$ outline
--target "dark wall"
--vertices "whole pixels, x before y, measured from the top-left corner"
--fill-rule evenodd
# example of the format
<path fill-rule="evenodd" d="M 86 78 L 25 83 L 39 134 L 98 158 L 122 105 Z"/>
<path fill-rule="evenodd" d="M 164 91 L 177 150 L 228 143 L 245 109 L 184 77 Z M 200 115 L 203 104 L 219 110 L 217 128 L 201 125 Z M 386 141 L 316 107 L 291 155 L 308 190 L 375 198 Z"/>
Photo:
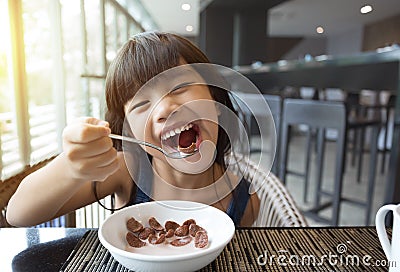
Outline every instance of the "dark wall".
<path fill-rule="evenodd" d="M 266 62 L 268 60 L 267 53 L 267 14 L 264 10 L 250 9 L 241 10 L 226 8 L 208 8 L 201 13 L 200 20 L 200 47 L 214 63 L 221 64 L 226 66 L 239 65 L 248 65 L 256 61 Z"/>
<path fill-rule="evenodd" d="M 234 65 L 248 65 L 258 61 L 267 62 L 268 58 L 267 43 L 267 13 L 264 9 L 260 9 L 252 8 L 254 9 L 237 10 L 234 15 L 235 20 L 234 29 L 234 41 L 234 56 L 233 54 Z"/>
<path fill-rule="evenodd" d="M 276 59 L 276 55 L 268 49 L 267 21 L 268 10 L 274 6 L 286 1 L 287 0 L 271 0 L 267 1 L 263 0 L 215 0 L 201 12 L 200 19 L 200 26 L 199 43 L 200 47 L 208 56 L 212 62 L 226 66 L 245 65 L 249 65 L 257 61 L 266 62 Z M 278 55 L 282 55 L 281 51 Z M 271 43 L 275 41 L 271 40 Z"/>
<path fill-rule="evenodd" d="M 294 48 L 299 45 L 299 43 L 303 41 L 304 37 L 270 37 L 272 38 L 268 38 L 267 44 L 267 48 L 268 62 L 275 62 L 280 60 L 285 59 L 285 55 L 289 52 Z"/>
<path fill-rule="evenodd" d="M 200 16 L 200 35 L 199 47 L 203 50 L 213 63 L 220 64 L 228 67 L 232 66 L 233 35 L 233 13 L 230 9 L 216 8 L 203 10 Z"/>
<path fill-rule="evenodd" d="M 378 48 L 383 47 L 390 45 L 394 43 L 400 44 L 400 14 L 395 16 L 370 24 L 364 27 L 363 46 L 363 51 L 369 51 L 374 50 Z"/>

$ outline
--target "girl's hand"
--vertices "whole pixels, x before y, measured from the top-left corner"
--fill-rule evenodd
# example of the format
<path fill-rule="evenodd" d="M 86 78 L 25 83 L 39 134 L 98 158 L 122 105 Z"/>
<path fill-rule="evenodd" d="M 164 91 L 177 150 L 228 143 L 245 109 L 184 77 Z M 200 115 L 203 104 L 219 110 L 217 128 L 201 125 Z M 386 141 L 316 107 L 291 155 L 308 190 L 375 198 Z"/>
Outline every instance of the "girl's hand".
<path fill-rule="evenodd" d="M 119 167 L 117 156 L 117 152 L 113 146 L 112 141 L 108 136 L 111 132 L 109 124 L 105 121 L 90 117 L 85 117 L 78 120 L 64 129 L 63 134 L 63 142 L 64 156 L 67 163 L 67 171 L 72 174 L 73 179 L 81 181 L 103 181 L 109 176 L 117 171 Z"/>

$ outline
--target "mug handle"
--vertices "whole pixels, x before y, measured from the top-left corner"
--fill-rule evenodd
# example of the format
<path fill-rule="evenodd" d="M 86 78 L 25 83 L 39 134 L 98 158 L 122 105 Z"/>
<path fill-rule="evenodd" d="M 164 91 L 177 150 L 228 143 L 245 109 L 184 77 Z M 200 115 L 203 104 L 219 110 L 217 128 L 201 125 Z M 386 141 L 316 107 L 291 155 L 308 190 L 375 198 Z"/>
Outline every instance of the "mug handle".
<path fill-rule="evenodd" d="M 386 215 L 389 211 L 393 211 L 396 209 L 397 205 L 390 204 L 388 205 L 382 206 L 378 211 L 376 215 L 376 221 L 375 219 L 377 233 L 382 246 L 387 258 L 390 260 L 391 258 L 391 244 L 388 238 L 386 230 L 385 223 L 384 225 Z"/>

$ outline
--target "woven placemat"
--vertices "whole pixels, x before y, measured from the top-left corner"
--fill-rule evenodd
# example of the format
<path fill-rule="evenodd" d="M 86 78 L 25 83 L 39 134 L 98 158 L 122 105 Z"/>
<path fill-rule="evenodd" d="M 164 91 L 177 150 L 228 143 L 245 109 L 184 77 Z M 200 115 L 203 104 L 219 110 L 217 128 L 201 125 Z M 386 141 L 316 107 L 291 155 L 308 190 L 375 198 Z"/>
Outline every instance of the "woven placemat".
<path fill-rule="evenodd" d="M 387 260 L 378 239 L 375 228 L 370 227 L 352 228 L 285 228 L 279 229 L 257 228 L 246 228 L 236 230 L 234 237 L 217 259 L 200 271 L 204 272 L 247 271 L 382 271 L 387 271 Z M 131 272 L 115 260 L 99 241 L 96 230 L 90 230 L 81 239 L 63 266 L 62 272 L 100 271 L 109 272 Z M 388 230 L 389 237 L 392 231 Z"/>

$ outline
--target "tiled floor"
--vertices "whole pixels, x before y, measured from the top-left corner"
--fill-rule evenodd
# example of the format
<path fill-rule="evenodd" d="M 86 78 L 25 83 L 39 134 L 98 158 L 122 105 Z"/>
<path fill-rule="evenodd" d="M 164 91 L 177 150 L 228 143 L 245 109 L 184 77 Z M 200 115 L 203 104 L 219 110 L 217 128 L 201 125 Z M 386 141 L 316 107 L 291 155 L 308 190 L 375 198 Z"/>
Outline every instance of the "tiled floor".
<path fill-rule="evenodd" d="M 356 180 L 356 167 L 351 166 L 350 159 L 348 159 L 344 178 L 342 195 L 348 198 L 366 201 L 369 161 L 369 153 L 365 153 L 362 171 L 362 179 L 359 184 Z M 287 187 L 301 210 L 306 210 L 312 207 L 314 196 L 314 191 L 316 182 L 315 173 L 316 157 L 313 151 L 310 172 L 310 181 L 308 193 L 308 202 L 303 202 L 304 183 L 304 179 L 290 175 L 287 176 Z M 347 225 L 356 226 L 360 226 L 365 225 L 365 217 L 366 215 L 365 208 L 352 204 L 346 202 L 342 202 L 340 215 L 339 224 L 343 226 Z M 305 136 L 298 135 L 292 138 L 290 146 L 289 168 L 301 171 L 304 169 Z M 375 185 L 374 196 L 372 200 L 368 200 L 373 202 L 370 225 L 374 225 L 375 215 L 379 207 L 383 205 L 384 189 L 385 189 L 387 170 L 384 174 L 380 174 L 381 156 L 379 153 L 378 158 L 377 171 Z M 326 146 L 326 156 L 325 160 L 323 188 L 327 190 L 333 188 L 333 181 L 335 161 L 335 142 L 329 142 Z M 308 222 L 310 226 L 323 226 L 324 224 L 316 222 L 307 217 Z M 331 209 L 328 209 L 321 214 L 329 218 L 331 215 Z M 251 144 L 257 146 L 259 142 L 258 139 L 253 137 Z M 258 154 L 251 155 L 256 159 Z M 386 170 L 387 168 L 388 158 L 386 161 Z"/>

